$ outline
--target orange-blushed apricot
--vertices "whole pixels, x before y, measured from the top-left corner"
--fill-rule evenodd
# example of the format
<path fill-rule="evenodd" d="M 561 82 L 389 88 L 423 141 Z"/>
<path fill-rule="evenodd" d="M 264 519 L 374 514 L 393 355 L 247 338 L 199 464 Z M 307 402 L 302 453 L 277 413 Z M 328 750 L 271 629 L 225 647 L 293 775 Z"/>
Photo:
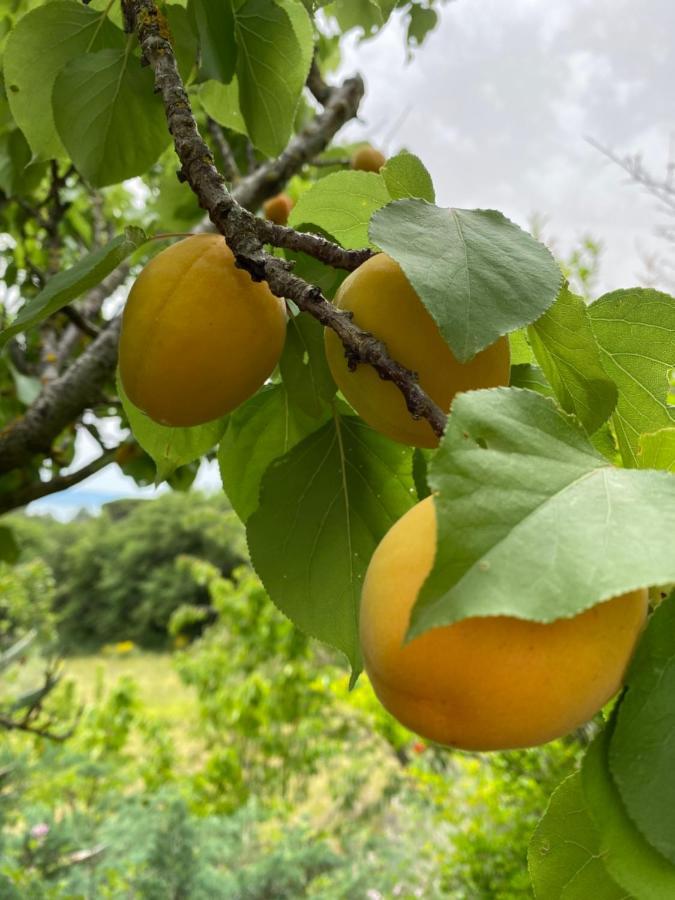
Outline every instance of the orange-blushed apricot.
<path fill-rule="evenodd" d="M 615 597 L 572 617 L 543 624 L 507 616 L 474 617 L 427 631 L 404 645 L 411 609 L 432 566 L 437 544 L 436 513 L 432 496 L 412 507 L 386 534 L 373 555 L 364 581 L 360 618 L 360 632 L 366 670 L 379 700 L 401 723 L 423 737 L 453 747 L 470 750 L 492 750 L 536 746 L 566 734 L 591 718 L 621 687 L 623 676 L 647 617 L 648 591 L 636 590 Z"/>
<path fill-rule="evenodd" d="M 262 385 L 278 363 L 285 341 L 286 317 L 284 302 L 273 295 L 265 282 L 254 282 L 247 272 L 235 266 L 234 256 L 221 235 L 205 234 L 191 236 L 162 251 L 145 266 L 132 288 L 124 310 L 119 352 L 119 370 L 123 388 L 131 401 L 159 424 L 173 426 L 194 426 L 220 417 L 240 405 Z"/>
<path fill-rule="evenodd" d="M 357 149 L 351 157 L 351 165 L 352 169 L 357 170 L 378 173 L 386 162 L 386 157 L 378 150 L 369 145 L 365 145 Z"/>
<path fill-rule="evenodd" d="M 280 193 L 264 201 L 263 206 L 263 213 L 266 218 L 275 224 L 282 225 L 286 225 L 292 208 L 294 204 L 291 198 L 286 193 Z"/>
<path fill-rule="evenodd" d="M 334 301 L 338 307 L 352 312 L 355 323 L 383 341 L 392 358 L 418 374 L 420 386 L 447 413 L 456 392 L 507 385 L 510 372 L 509 339 L 502 337 L 464 364 L 458 362 L 442 336 L 436 324 L 396 262 L 386 254 L 380 253 L 370 258 L 347 277 L 338 290 Z M 438 438 L 427 421 L 412 419 L 400 390 L 392 383 L 381 379 L 375 369 L 368 365 L 359 365 L 354 372 L 349 370 L 342 343 L 333 330 L 325 329 L 326 356 L 333 378 L 348 401 L 368 424 L 394 440 L 414 446 L 431 448 L 438 445 Z"/>

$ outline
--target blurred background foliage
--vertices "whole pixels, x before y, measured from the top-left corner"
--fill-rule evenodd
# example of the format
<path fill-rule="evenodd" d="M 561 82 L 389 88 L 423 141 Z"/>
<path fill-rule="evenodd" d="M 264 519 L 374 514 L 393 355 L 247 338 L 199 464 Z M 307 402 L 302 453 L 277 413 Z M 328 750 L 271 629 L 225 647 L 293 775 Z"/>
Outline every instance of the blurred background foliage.
<path fill-rule="evenodd" d="M 0 748 L 0 896 L 10 898 L 169 898 L 255 900 L 422 898 L 530 898 L 526 862 L 527 842 L 553 788 L 573 769 L 582 751 L 583 735 L 536 750 L 493 754 L 457 753 L 426 744 L 399 725 L 380 707 L 364 677 L 350 694 L 347 674 L 338 656 L 302 635 L 274 607 L 246 562 L 241 533 L 222 499 L 172 493 L 151 501 L 119 502 L 67 524 L 16 514 L 10 518 L 22 552 L 16 566 L 2 565 L 1 640 L 6 648 L 37 629 L 31 643 L 3 672 L 0 712 L 8 709 L 58 651 L 65 655 L 61 681 L 45 696 L 36 724 L 46 719 L 54 734 L 75 728 L 66 740 L 53 740 L 12 730 L 2 733 Z M 84 638 L 91 653 L 72 655 L 73 646 Z"/>

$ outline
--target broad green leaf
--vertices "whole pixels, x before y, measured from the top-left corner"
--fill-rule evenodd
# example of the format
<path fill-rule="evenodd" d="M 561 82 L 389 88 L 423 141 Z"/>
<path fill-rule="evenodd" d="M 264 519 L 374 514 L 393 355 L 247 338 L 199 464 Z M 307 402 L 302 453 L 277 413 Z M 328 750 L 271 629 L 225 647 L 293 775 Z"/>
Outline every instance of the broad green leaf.
<path fill-rule="evenodd" d="M 241 113 L 239 101 L 239 84 L 235 74 L 229 84 L 225 85 L 215 81 L 208 81 L 201 85 L 198 92 L 198 98 L 206 113 L 219 124 L 242 134 L 247 134 L 246 124 Z"/>
<path fill-rule="evenodd" d="M 248 543 L 252 561 L 274 603 L 303 631 L 341 650 L 349 658 L 355 678 L 362 666 L 358 635 L 358 612 L 363 578 L 373 551 L 388 529 L 411 505 L 415 497 L 410 449 L 381 437 L 356 417 L 338 415 L 293 448 L 287 455 L 274 462 L 263 477 L 259 507 L 247 522 Z"/>
<path fill-rule="evenodd" d="M 79 172 L 95 186 L 109 185 L 145 173 L 171 141 L 162 105 L 153 90 L 154 82 L 150 70 L 141 68 L 137 59 L 126 50 L 107 49 L 75 58 L 69 62 L 56 78 L 53 94 L 53 111 L 58 132 Z"/>
<path fill-rule="evenodd" d="M 266 386 L 231 414 L 226 431 L 219 445 L 218 460 L 224 490 L 233 508 L 244 523 L 258 506 L 261 479 L 272 462 L 286 453 L 301 440 L 321 425 L 322 421 L 304 414 L 289 398 L 288 390 L 281 384 Z"/>
<path fill-rule="evenodd" d="M 227 416 L 201 425 L 190 427 L 170 427 L 158 424 L 132 403 L 124 391 L 121 381 L 117 376 L 117 389 L 125 414 L 134 437 L 138 443 L 153 460 L 156 466 L 156 484 L 170 478 L 178 468 L 199 459 L 219 442 L 227 426 Z"/>
<path fill-rule="evenodd" d="M 548 249 L 496 211 L 443 209 L 421 200 L 403 198 L 374 213 L 370 227 L 371 240 L 400 264 L 407 278 L 438 325 L 442 335 L 459 361 L 466 362 L 502 335 L 536 320 L 553 304 L 561 285 L 562 275 Z"/>
<path fill-rule="evenodd" d="M 291 401 L 309 415 L 315 417 L 323 414 L 336 392 L 336 388 L 325 357 L 323 328 L 317 320 L 305 313 L 300 313 L 289 321 L 284 349 L 280 362 L 280 371 Z"/>
<path fill-rule="evenodd" d="M 428 469 L 429 463 L 433 457 L 433 451 L 415 447 L 413 451 L 413 477 L 416 489 L 418 500 L 421 500 L 430 495 L 431 491 L 428 482 Z"/>
<path fill-rule="evenodd" d="M 12 530 L 9 526 L 0 525 L 0 562 L 12 564 L 16 562 L 19 556 L 20 551 Z"/>
<path fill-rule="evenodd" d="M 273 0 L 247 0 L 236 10 L 235 17 L 238 52 L 237 67 L 240 106 L 247 128 L 247 132 L 255 146 L 269 156 L 277 155 L 288 143 L 298 102 L 308 73 L 312 49 L 311 32 L 304 27 L 299 25 L 301 15 L 307 18 L 307 12 L 296 2 L 290 14 L 286 7 L 292 0 L 277 3 Z"/>
<path fill-rule="evenodd" d="M 308 224 L 316 226 L 339 242 L 344 248 L 353 249 L 371 246 L 368 235 L 368 224 L 374 212 L 389 203 L 390 197 L 382 175 L 357 171 L 345 171 L 332 174 L 320 180 L 299 198 L 289 217 L 289 225 L 296 228 Z"/>
<path fill-rule="evenodd" d="M 607 375 L 601 364 L 599 352 L 591 326 L 586 305 L 582 299 L 570 291 L 565 284 L 552 307 L 540 318 L 530 326 L 528 331 L 530 342 L 536 357 L 564 410 L 575 415 L 588 434 L 592 434 L 609 418 L 616 405 L 618 392 L 616 386 Z"/>
<path fill-rule="evenodd" d="M 609 755 L 611 772 L 628 814 L 651 845 L 672 862 L 672 895 L 675 896 L 675 781 L 672 774 L 675 769 L 675 621 L 675 592 L 657 607 L 639 644 L 627 676 L 627 689 L 618 712 L 615 729 L 610 742 Z"/>
<path fill-rule="evenodd" d="M 641 435 L 639 442 L 639 449 L 637 457 L 638 466 L 642 468 L 661 469 L 675 473 L 675 426 L 654 432 Z"/>
<path fill-rule="evenodd" d="M 126 38 L 103 14 L 72 0 L 55 0 L 26 14 L 9 35 L 4 56 L 4 73 L 8 97 L 13 116 L 24 134 L 36 158 L 47 159 L 63 155 L 62 145 L 56 130 L 52 110 L 52 91 L 56 77 L 67 62 L 81 54 L 107 46 L 122 47 Z"/>
<path fill-rule="evenodd" d="M 634 288 L 612 292 L 602 297 L 588 308 L 594 334 L 600 348 L 603 367 L 619 388 L 619 397 L 613 420 L 625 466 L 638 466 L 639 439 L 641 434 L 675 426 L 675 409 L 670 408 L 667 403 L 669 370 L 675 365 L 675 298 L 652 289 Z"/>
<path fill-rule="evenodd" d="M 190 0 L 188 9 L 198 31 L 201 57 L 201 72 L 206 79 L 212 79 L 226 84 L 230 82 L 234 73 L 237 57 L 237 47 L 235 37 L 234 14 L 231 0 Z"/>
<path fill-rule="evenodd" d="M 432 204 L 435 200 L 435 194 L 433 185 L 430 175 L 418 157 L 408 152 L 401 152 L 387 161 L 386 165 L 380 171 L 392 200 L 409 197 L 425 199 Z"/>
<path fill-rule="evenodd" d="M 328 14 L 334 16 L 340 28 L 343 33 L 355 28 L 362 28 L 365 38 L 377 32 L 385 22 L 381 6 L 378 0 L 335 0 L 328 5 L 326 10 Z"/>
<path fill-rule="evenodd" d="M 408 43 L 414 46 L 420 46 L 424 41 L 428 33 L 435 28 L 438 20 L 438 15 L 433 9 L 420 6 L 416 4 L 410 8 L 407 35 Z"/>
<path fill-rule="evenodd" d="M 44 173 L 46 164 L 40 163 L 30 165 L 31 153 L 29 146 L 22 132 L 13 128 L 0 136 L 0 189 L 9 197 L 28 194 L 37 187 Z"/>
<path fill-rule="evenodd" d="M 49 280 L 41 292 L 24 305 L 10 326 L 0 333 L 0 347 L 4 346 L 8 339 L 15 334 L 26 330 L 54 313 L 86 291 L 96 286 L 126 258 L 147 241 L 147 236 L 140 228 L 130 227 L 107 244 L 79 260 L 74 266 L 58 273 Z"/>
<path fill-rule="evenodd" d="M 554 393 L 546 377 L 541 369 L 537 365 L 525 363 L 510 366 L 510 386 L 522 388 L 534 391 L 546 397 L 554 398 Z"/>
<path fill-rule="evenodd" d="M 675 532 L 675 478 L 664 472 L 617 469 L 600 456 L 574 421 L 556 409 L 551 401 L 533 392 L 510 387 L 461 393 L 454 400 L 448 428 L 430 468 L 430 486 L 437 492 L 438 546 L 434 566 L 412 614 L 411 636 L 470 616 L 503 615 L 543 622 L 569 617 L 628 590 L 671 582 L 675 575 L 675 555 L 672 550 L 672 536 Z"/>
<path fill-rule="evenodd" d="M 314 55 L 314 29 L 312 19 L 300 0 L 274 0 L 288 15 L 300 47 L 301 54 L 300 67 L 304 70 L 303 87 Z"/>
<path fill-rule="evenodd" d="M 600 843 L 599 849 L 608 872 L 627 891 L 638 900 L 663 900 L 675 896 L 675 867 L 649 844 L 628 816 L 612 779 L 608 762 L 608 752 L 614 740 L 610 726 L 598 735 L 589 748 L 584 759 L 582 769 L 582 783 L 585 800 L 599 835 Z"/>
<path fill-rule="evenodd" d="M 582 789 L 580 773 L 576 772 L 563 781 L 552 794 L 547 810 L 534 832 L 528 850 L 528 865 L 535 896 L 539 900 L 629 900 L 630 895 L 611 879 L 603 863 L 599 845 L 599 836 L 588 811 Z"/>
<path fill-rule="evenodd" d="M 523 328 L 512 332 L 508 335 L 510 350 L 511 365 L 515 366 L 523 364 L 532 364 L 536 361 L 529 342 L 527 328 Z"/>
<path fill-rule="evenodd" d="M 196 64 L 197 58 L 198 42 L 197 37 L 191 26 L 189 14 L 185 7 L 175 4 L 167 4 L 164 10 L 169 26 L 171 34 L 171 40 L 180 74 L 184 82 L 188 80 Z"/>

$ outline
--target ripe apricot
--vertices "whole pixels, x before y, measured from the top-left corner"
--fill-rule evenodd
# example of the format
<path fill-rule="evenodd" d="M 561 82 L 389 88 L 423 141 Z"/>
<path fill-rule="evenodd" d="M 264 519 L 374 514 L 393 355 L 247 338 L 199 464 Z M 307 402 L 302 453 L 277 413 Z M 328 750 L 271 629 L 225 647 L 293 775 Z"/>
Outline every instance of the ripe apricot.
<path fill-rule="evenodd" d="M 173 245 L 152 259 L 138 277 L 131 291 L 124 311 L 119 353 L 119 372 L 124 389 L 132 402 L 159 423 L 172 426 L 192 426 L 218 418 L 238 406 L 258 389 L 274 369 L 282 352 L 285 336 L 286 316 L 283 302 L 274 296 L 265 282 L 255 283 L 246 271 L 236 267 L 234 257 L 222 236 L 213 234 L 193 235 Z"/>
<path fill-rule="evenodd" d="M 433 741 L 468 750 L 491 750 L 535 746 L 566 734 L 592 717 L 619 689 L 627 665 L 646 618 L 647 590 L 637 590 L 613 598 L 576 616 L 544 624 L 503 616 L 470 618 L 428 631 L 403 646 L 411 609 L 432 566 L 436 548 L 436 515 L 432 496 L 427 498 L 408 511 L 387 533 L 373 555 L 363 585 L 360 630 L 366 670 L 381 702 L 404 726 Z"/>
<path fill-rule="evenodd" d="M 270 198 L 263 203 L 263 213 L 266 218 L 276 224 L 281 225 L 286 225 L 291 210 L 294 204 L 291 198 L 286 193 L 280 193 Z"/>
<path fill-rule="evenodd" d="M 383 252 L 369 259 L 347 277 L 336 294 L 335 302 L 340 308 L 353 311 L 355 323 L 384 341 L 391 357 L 418 374 L 420 385 L 444 411 L 448 411 L 454 395 L 461 391 L 508 384 L 510 368 L 509 343 L 503 336 L 464 365 L 459 363 L 442 337 L 437 325 L 420 300 L 397 263 Z M 341 341 L 332 330 L 326 329 L 325 344 L 328 363 L 335 381 L 346 398 L 367 423 L 380 432 L 402 443 L 420 447 L 436 447 L 439 441 L 427 420 L 413 420 L 399 390 L 393 383 L 382 380 L 371 366 L 360 364 L 353 373 L 349 370 Z"/>
<path fill-rule="evenodd" d="M 351 157 L 351 169 L 378 173 L 386 162 L 386 157 L 378 150 L 369 145 L 365 145 L 357 149 Z"/>

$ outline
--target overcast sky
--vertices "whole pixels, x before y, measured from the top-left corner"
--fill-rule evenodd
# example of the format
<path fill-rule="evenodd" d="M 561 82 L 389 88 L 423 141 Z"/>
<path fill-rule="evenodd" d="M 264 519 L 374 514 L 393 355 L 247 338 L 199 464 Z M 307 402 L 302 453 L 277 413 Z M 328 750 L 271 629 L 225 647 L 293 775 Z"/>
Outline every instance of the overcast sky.
<path fill-rule="evenodd" d="M 457 0 L 442 9 L 440 24 L 408 63 L 400 20 L 394 20 L 373 40 L 362 43 L 350 38 L 344 47 L 342 73 L 361 71 L 368 87 L 360 121 L 342 132 L 346 137 L 374 139 L 390 154 L 403 147 L 419 155 L 432 174 L 439 204 L 470 208 L 497 208 L 526 228 L 534 214 L 547 217 L 546 235 L 554 238 L 561 253 L 587 232 L 604 243 L 598 292 L 645 282 L 644 254 L 667 249 L 653 233 L 664 218 L 654 203 L 585 140 L 590 137 L 623 155 L 640 152 L 656 173 L 664 173 L 670 154 L 675 152 L 675 0 Z M 138 488 L 113 465 L 70 491 L 36 503 L 31 507 L 66 514 L 82 505 L 95 506 L 117 496 L 138 495 Z M 200 473 L 199 483 L 205 487 L 218 485 L 214 466 Z M 81 447 L 79 465 L 96 455 L 85 439 Z"/>
<path fill-rule="evenodd" d="M 439 205 L 496 208 L 526 227 L 534 213 L 548 217 L 547 233 L 556 237 L 561 250 L 586 232 L 602 240 L 606 248 L 601 271 L 600 291 L 634 284 L 644 277 L 640 249 L 661 248 L 652 232 L 662 218 L 651 199 L 627 183 L 622 171 L 586 142 L 588 136 L 622 154 L 639 152 L 661 174 L 675 145 L 675 0 L 459 0 L 442 8 L 440 24 L 408 65 L 400 27 L 394 24 L 369 43 L 348 42 L 344 54 L 344 71 L 358 69 L 366 75 L 367 93 L 363 109 L 363 125 L 349 127 L 349 135 L 366 137 L 373 129 L 390 153 L 402 146 L 421 156 L 433 176 Z"/>

